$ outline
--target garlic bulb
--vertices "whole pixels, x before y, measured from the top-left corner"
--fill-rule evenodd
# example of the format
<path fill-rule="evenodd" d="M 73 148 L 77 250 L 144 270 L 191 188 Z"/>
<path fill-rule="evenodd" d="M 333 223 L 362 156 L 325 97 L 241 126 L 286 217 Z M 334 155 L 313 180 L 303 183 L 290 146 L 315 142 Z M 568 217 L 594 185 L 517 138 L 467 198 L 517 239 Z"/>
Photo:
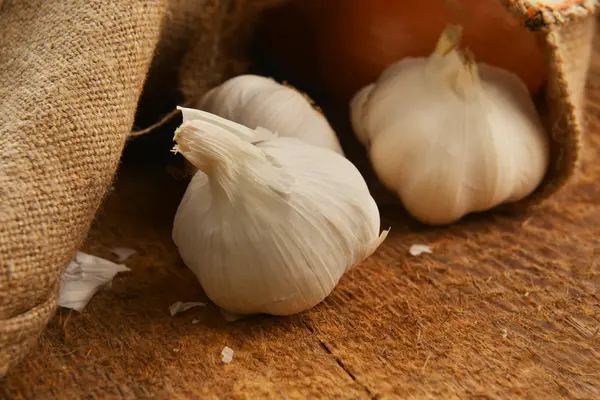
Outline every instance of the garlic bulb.
<path fill-rule="evenodd" d="M 253 129 L 259 126 L 276 133 L 281 137 L 295 137 L 313 145 L 329 149 L 343 155 L 342 149 L 335 133 L 324 116 L 312 106 L 308 99 L 295 89 L 278 83 L 271 79 L 255 75 L 240 75 L 229 80 L 209 91 L 195 107 L 246 126 Z"/>
<path fill-rule="evenodd" d="M 261 127 L 254 130 L 199 110 L 183 109 L 183 122 L 175 134 L 176 147 L 198 170 L 189 185 L 176 214 L 173 231 L 173 239 L 184 262 L 196 275 L 209 298 L 222 309 L 235 314 L 265 313 L 279 315 L 289 315 L 309 309 L 323 300 L 332 291 L 345 271 L 369 256 L 385 238 L 387 232 L 380 234 L 380 221 L 378 209 L 362 176 L 350 161 L 330 150 L 314 146 L 295 138 L 280 138 Z"/>
<path fill-rule="evenodd" d="M 370 159 L 375 171 L 382 183 L 397 194 L 408 211 L 420 221 L 431 224 L 449 224 L 469 213 L 487 210 L 503 203 L 515 202 L 531 194 L 542 181 L 549 163 L 549 141 L 526 87 L 515 74 L 484 64 L 476 64 L 468 54 L 457 50 L 461 32 L 460 27 L 450 26 L 443 33 L 433 54 L 427 58 L 411 58 L 400 61 L 388 67 L 376 82 L 361 89 L 350 102 L 353 129 L 361 142 L 368 147 Z"/>

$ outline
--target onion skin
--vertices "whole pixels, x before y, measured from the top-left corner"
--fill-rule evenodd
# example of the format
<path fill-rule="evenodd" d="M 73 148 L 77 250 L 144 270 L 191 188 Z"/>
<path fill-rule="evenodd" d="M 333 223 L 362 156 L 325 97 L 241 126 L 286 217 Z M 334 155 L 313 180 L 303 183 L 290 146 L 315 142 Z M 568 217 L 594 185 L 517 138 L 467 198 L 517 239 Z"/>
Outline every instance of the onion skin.
<path fill-rule="evenodd" d="M 334 100 L 347 103 L 354 93 L 364 86 L 375 81 L 381 72 L 389 65 L 405 57 L 421 57 L 431 55 L 440 34 L 447 24 L 459 24 L 463 26 L 462 47 L 468 48 L 479 62 L 486 63 L 511 71 L 521 78 L 532 94 L 538 93 L 546 78 L 545 60 L 535 33 L 529 32 L 522 22 L 508 12 L 499 0 L 323 0 L 320 7 L 314 6 L 315 0 L 294 0 L 284 6 L 276 19 L 271 18 L 265 22 L 278 24 L 277 34 L 268 39 L 279 45 L 270 45 L 273 50 L 279 52 L 272 57 L 280 59 L 283 74 L 289 73 L 290 79 L 319 81 Z"/>

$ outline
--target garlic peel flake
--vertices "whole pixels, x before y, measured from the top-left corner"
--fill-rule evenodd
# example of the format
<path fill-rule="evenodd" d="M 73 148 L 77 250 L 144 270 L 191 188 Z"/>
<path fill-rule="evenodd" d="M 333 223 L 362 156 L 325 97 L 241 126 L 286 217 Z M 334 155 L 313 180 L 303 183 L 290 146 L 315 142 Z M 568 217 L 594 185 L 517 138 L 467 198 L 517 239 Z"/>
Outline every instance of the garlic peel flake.
<path fill-rule="evenodd" d="M 220 312 L 223 318 L 226 322 L 234 322 L 243 319 L 247 317 L 247 315 L 243 315 L 231 313 L 223 309 L 220 309 Z"/>
<path fill-rule="evenodd" d="M 174 303 L 169 307 L 170 314 L 171 316 L 175 316 L 177 314 L 182 313 L 186 311 L 191 308 L 201 306 L 206 306 L 206 303 L 202 302 L 184 302 L 178 301 Z"/>
<path fill-rule="evenodd" d="M 263 313 L 278 315 L 290 315 L 309 309 L 327 297 L 347 270 L 370 255 L 385 237 L 386 232 L 380 233 L 379 211 L 362 176 L 353 164 L 342 156 L 330 150 L 314 146 L 295 138 L 277 137 L 252 144 L 242 138 L 252 136 L 251 129 L 223 119 L 216 124 L 209 118 L 203 119 L 201 111 L 190 121 L 185 121 L 178 130 L 175 140 L 180 151 L 198 170 L 192 179 L 181 202 L 174 221 L 173 239 L 185 264 L 196 274 L 206 294 L 216 305 L 230 313 L 243 315 Z M 244 132 L 232 133 L 234 128 Z"/>
<path fill-rule="evenodd" d="M 233 357 L 233 350 L 227 346 L 225 346 L 222 351 L 221 354 L 221 361 L 224 363 L 229 363 L 232 361 Z"/>
<path fill-rule="evenodd" d="M 113 254 L 117 256 L 119 262 L 125 261 L 126 260 L 136 253 L 136 250 L 128 248 L 120 247 L 115 247 L 110 250 Z"/>
<path fill-rule="evenodd" d="M 117 273 L 122 272 L 131 271 L 128 267 L 82 252 L 77 252 L 75 258 L 67 265 L 66 269 L 61 276 L 58 300 L 58 306 L 73 309 L 80 312 L 84 309 L 94 295 L 101 289 L 110 285 L 111 281 Z"/>
<path fill-rule="evenodd" d="M 410 246 L 409 250 L 409 254 L 412 256 L 418 256 L 425 253 L 430 254 L 432 253 L 430 246 L 423 244 L 414 244 Z"/>
<path fill-rule="evenodd" d="M 484 64 L 477 64 L 468 54 L 457 49 L 460 30 L 450 26 L 439 39 L 444 43 L 429 57 L 404 59 L 388 67 L 376 82 L 358 91 L 351 102 L 351 120 L 354 131 L 361 142 L 368 147 L 370 160 L 378 177 L 386 187 L 396 193 L 409 212 L 418 219 L 428 224 L 439 225 L 455 222 L 468 213 L 487 210 L 504 203 L 516 202 L 528 196 L 538 187 L 546 173 L 549 163 L 549 140 L 524 83 L 515 75 L 507 71 Z"/>

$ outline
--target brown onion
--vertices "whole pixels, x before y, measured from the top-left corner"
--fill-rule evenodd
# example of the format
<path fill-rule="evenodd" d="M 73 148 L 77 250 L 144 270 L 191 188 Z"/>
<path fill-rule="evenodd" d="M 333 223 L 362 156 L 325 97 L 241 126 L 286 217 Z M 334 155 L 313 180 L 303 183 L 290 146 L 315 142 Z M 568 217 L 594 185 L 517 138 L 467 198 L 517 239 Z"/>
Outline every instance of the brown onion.
<path fill-rule="evenodd" d="M 499 0 L 325 0 L 320 27 L 318 48 L 319 56 L 318 61 L 321 78 L 328 91 L 341 101 L 347 101 L 358 89 L 374 81 L 387 66 L 405 57 L 427 56 L 432 53 L 440 34 L 447 24 L 460 24 L 463 28 L 462 46 L 470 49 L 477 61 L 490 64 L 513 72 L 523 80 L 531 93 L 537 92 L 545 80 L 546 73 L 543 55 L 535 34 L 531 32 L 513 15 L 509 13 Z"/>

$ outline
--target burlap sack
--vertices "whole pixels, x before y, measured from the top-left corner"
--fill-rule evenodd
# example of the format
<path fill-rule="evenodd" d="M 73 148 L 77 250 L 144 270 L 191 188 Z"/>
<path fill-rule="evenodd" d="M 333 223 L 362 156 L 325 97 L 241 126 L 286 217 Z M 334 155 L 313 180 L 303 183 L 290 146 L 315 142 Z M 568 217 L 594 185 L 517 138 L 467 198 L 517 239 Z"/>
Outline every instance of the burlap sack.
<path fill-rule="evenodd" d="M 0 11 L 0 377 L 30 349 L 55 310 L 57 289 L 60 273 L 83 241 L 96 211 L 117 167 L 124 143 L 131 128 L 137 103 L 159 34 L 164 4 L 155 0 L 111 0 L 99 2 L 83 0 L 5 0 Z"/>
<path fill-rule="evenodd" d="M 231 77 L 243 73 L 248 65 L 248 52 L 253 28 L 262 10 L 284 3 L 287 0 L 168 0 L 168 9 L 164 18 L 162 31 L 156 53 L 140 103 L 143 119 L 153 122 L 158 122 L 167 111 L 173 111 L 174 105 L 191 104 L 210 89 Z M 156 115 L 148 117 L 153 111 L 164 114 Z M 152 131 L 148 128 L 144 133 Z"/>
<path fill-rule="evenodd" d="M 54 311 L 58 278 L 62 268 L 80 244 L 116 167 L 127 131 L 131 127 L 137 99 L 161 23 L 162 34 L 141 103 L 142 109 L 162 109 L 193 101 L 222 81 L 245 70 L 252 30 L 262 10 L 286 0 L 168 0 L 167 12 L 162 15 L 160 2 L 148 0 L 112 0 L 99 5 L 81 0 L 37 0 L 25 5 L 15 0 L 6 2 L 0 14 L 0 168 L 0 266 L 0 376 L 30 348 Z M 542 109 L 553 144 L 553 165 L 543 186 L 529 201 L 537 202 L 548 197 L 565 184 L 576 168 L 582 128 L 581 105 L 595 22 L 592 12 L 597 3 L 592 0 L 568 1 L 562 6 L 526 5 L 525 1 L 498 0 L 526 20 L 531 29 L 540 31 L 547 51 L 550 79 Z"/>
<path fill-rule="evenodd" d="M 539 189 L 525 201 L 508 208 L 522 209 L 532 204 L 538 204 L 552 195 L 566 184 L 576 171 L 579 160 L 579 154 L 584 126 L 583 115 L 583 105 L 585 84 L 590 60 L 596 22 L 595 13 L 597 5 L 597 0 L 576 0 L 554 1 L 523 0 L 517 1 L 501 0 L 510 11 L 523 18 L 530 30 L 540 32 L 546 55 L 549 74 L 547 87 L 545 91 L 545 103 L 540 104 L 540 111 L 545 122 L 548 133 L 552 140 L 551 156 L 552 162 L 546 178 Z"/>

